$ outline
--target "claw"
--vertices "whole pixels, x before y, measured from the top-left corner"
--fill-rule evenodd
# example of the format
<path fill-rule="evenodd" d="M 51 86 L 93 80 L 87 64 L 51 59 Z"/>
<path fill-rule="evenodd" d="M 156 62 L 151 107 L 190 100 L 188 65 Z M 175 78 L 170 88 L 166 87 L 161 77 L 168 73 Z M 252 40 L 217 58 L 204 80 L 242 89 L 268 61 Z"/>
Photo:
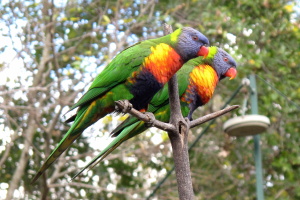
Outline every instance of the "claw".
<path fill-rule="evenodd" d="M 184 118 L 188 125 L 191 123 L 189 122 L 193 120 L 191 119 L 190 119 L 187 117 Z"/>
<path fill-rule="evenodd" d="M 187 120 L 192 121 L 193 120 L 192 116 L 192 112 L 189 112 L 188 116 L 184 119 L 189 119 Z"/>
<path fill-rule="evenodd" d="M 187 117 L 184 118 L 187 123 L 189 123 L 191 120 Z"/>
<path fill-rule="evenodd" d="M 127 100 L 119 100 L 115 102 L 116 106 L 115 105 L 115 110 L 118 112 L 127 113 L 133 108 L 132 104 Z M 123 107 L 123 109 L 120 109 L 120 107 Z"/>
<path fill-rule="evenodd" d="M 150 112 L 146 112 L 145 115 L 147 115 L 147 116 L 149 120 L 148 122 L 145 122 L 145 126 L 148 127 L 152 127 L 154 122 L 155 118 L 154 114 Z"/>

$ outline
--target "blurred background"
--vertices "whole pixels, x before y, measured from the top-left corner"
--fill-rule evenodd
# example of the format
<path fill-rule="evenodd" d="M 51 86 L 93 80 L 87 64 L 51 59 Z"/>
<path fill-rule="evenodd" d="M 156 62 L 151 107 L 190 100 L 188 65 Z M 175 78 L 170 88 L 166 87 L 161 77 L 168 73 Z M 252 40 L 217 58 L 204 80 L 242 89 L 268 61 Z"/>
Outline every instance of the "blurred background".
<path fill-rule="evenodd" d="M 59 159 L 36 184 L 31 185 L 30 180 L 46 158 L 67 131 L 69 125 L 63 124 L 65 111 L 87 90 L 92 80 L 118 52 L 139 41 L 163 36 L 163 22 L 172 25 L 173 29 L 189 26 L 199 30 L 209 38 L 211 45 L 222 47 L 234 57 L 238 64 L 238 77 L 232 81 L 224 80 L 220 82 L 212 100 L 194 114 L 194 119 L 217 110 L 227 101 L 242 83 L 242 79 L 254 73 L 257 77 L 258 103 L 259 113 L 270 118 L 271 126 L 261 137 L 260 143 L 262 155 L 263 175 L 263 187 L 265 199 L 276 200 L 300 199 L 300 115 L 300 83 L 300 4 L 299 0 L 231 0 L 201 0 L 172 1 L 154 0 L 113 0 L 109 1 L 93 0 L 2 0 L 0 10 L 0 172 L 0 199 L 144 199 L 151 194 L 156 185 L 173 166 L 172 154 L 167 134 L 154 128 L 126 142 L 93 169 L 84 173 L 72 182 L 67 181 L 110 142 L 109 133 L 125 116 L 119 115 L 107 116 L 85 132 Z M 242 199 L 249 200 L 256 199 L 253 137 L 231 137 L 224 133 L 222 126 L 227 119 L 251 112 L 248 87 L 244 86 L 229 104 L 245 105 L 243 108 L 221 117 L 207 127 L 207 123 L 191 130 L 189 138 L 191 143 L 206 128 L 205 134 L 190 152 L 191 171 L 196 199 Z M 175 172 L 158 188 L 152 199 L 178 199 Z"/>

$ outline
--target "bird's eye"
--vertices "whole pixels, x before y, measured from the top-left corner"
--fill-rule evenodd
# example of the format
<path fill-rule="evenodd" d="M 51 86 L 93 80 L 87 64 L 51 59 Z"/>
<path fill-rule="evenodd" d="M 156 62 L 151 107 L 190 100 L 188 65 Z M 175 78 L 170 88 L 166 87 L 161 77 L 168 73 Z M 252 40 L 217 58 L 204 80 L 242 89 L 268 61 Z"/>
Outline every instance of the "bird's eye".
<path fill-rule="evenodd" d="M 225 56 L 224 61 L 227 62 L 228 60 L 227 56 L 226 58 Z"/>
<path fill-rule="evenodd" d="M 198 39 L 198 37 L 196 36 L 192 36 L 192 39 L 195 41 L 199 40 Z"/>

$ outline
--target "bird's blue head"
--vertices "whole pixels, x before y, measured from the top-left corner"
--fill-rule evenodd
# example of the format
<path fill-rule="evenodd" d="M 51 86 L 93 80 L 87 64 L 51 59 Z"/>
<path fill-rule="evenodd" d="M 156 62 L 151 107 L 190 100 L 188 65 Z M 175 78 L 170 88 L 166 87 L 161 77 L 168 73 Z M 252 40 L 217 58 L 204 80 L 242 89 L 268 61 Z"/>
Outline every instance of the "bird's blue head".
<path fill-rule="evenodd" d="M 198 56 L 206 56 L 208 52 L 208 48 L 207 47 L 209 44 L 209 40 L 203 34 L 196 30 L 192 28 L 188 27 L 184 27 L 184 28 L 176 30 L 174 33 L 177 31 L 180 31 L 178 38 L 177 44 L 175 48 L 176 50 L 184 61 L 194 58 Z"/>
<path fill-rule="evenodd" d="M 237 69 L 236 71 L 237 65 L 235 61 L 227 52 L 220 48 L 217 48 L 217 51 L 213 59 L 213 66 L 217 73 L 220 80 L 226 77 L 229 77 L 230 79 L 230 80 L 235 78 L 237 74 Z M 210 48 L 212 48 L 211 46 Z"/>

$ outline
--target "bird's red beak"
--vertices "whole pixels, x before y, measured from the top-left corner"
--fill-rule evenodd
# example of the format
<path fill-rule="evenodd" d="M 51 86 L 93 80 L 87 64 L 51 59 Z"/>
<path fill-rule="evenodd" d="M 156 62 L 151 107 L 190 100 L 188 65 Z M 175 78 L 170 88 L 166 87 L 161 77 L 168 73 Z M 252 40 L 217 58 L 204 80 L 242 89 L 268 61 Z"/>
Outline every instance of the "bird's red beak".
<path fill-rule="evenodd" d="M 208 56 L 209 52 L 209 48 L 205 46 L 202 46 L 198 52 L 197 55 L 199 56 L 203 56 L 205 58 Z"/>
<path fill-rule="evenodd" d="M 224 75 L 226 75 L 224 76 L 231 78 L 228 80 L 231 80 L 235 78 L 237 74 L 237 72 L 236 68 L 232 67 L 231 68 L 230 67 Z"/>

